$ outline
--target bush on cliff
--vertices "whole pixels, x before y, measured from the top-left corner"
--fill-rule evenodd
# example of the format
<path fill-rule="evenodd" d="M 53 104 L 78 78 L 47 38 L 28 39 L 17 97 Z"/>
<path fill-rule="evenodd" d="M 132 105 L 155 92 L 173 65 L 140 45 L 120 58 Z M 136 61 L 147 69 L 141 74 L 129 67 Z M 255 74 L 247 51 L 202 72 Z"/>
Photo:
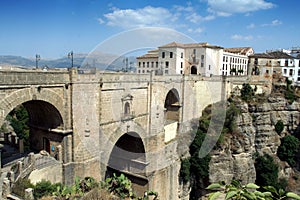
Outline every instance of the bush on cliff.
<path fill-rule="evenodd" d="M 296 165 L 296 163 L 295 158 L 299 150 L 299 140 L 295 137 L 291 135 L 288 135 L 281 139 L 281 144 L 278 148 L 277 154 L 280 159 L 284 161 L 288 162 L 289 165 L 292 166 L 292 167 Z"/>

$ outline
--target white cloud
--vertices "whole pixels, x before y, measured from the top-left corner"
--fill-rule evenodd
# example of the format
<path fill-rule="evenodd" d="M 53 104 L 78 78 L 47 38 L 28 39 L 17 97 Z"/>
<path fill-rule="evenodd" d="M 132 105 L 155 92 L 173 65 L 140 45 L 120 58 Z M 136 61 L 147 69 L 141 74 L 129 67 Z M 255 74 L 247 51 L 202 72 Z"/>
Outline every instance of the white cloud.
<path fill-rule="evenodd" d="M 253 23 L 252 23 L 248 25 L 247 28 L 248 29 L 252 29 L 256 27 L 257 26 Z"/>
<path fill-rule="evenodd" d="M 101 18 L 96 19 L 98 20 L 99 24 L 104 24 L 106 22 Z"/>
<path fill-rule="evenodd" d="M 252 40 L 253 38 L 253 36 L 251 35 L 245 36 L 237 34 L 234 35 L 233 36 L 232 34 L 231 39 L 236 40 Z"/>
<path fill-rule="evenodd" d="M 276 5 L 274 3 L 268 2 L 264 0 L 206 0 L 208 5 L 209 6 L 208 11 L 219 16 L 229 16 L 235 13 L 246 13 L 255 11 L 268 9 L 272 8 Z"/>
<path fill-rule="evenodd" d="M 188 32 L 193 33 L 201 33 L 205 30 L 203 28 L 199 28 L 193 29 L 194 28 L 190 28 L 189 27 Z"/>
<path fill-rule="evenodd" d="M 172 14 L 169 10 L 165 9 L 166 8 L 158 7 L 146 6 L 146 7 L 139 9 L 125 9 L 123 10 L 116 8 L 110 13 L 104 15 L 107 21 L 107 25 L 112 26 L 117 26 L 125 28 L 141 27 L 152 26 L 168 26 L 177 20 L 177 15 Z"/>
<path fill-rule="evenodd" d="M 279 20 L 278 19 L 274 20 L 270 23 L 268 24 L 262 24 L 261 26 L 265 27 L 266 26 L 278 26 L 282 24 L 283 23 Z"/>

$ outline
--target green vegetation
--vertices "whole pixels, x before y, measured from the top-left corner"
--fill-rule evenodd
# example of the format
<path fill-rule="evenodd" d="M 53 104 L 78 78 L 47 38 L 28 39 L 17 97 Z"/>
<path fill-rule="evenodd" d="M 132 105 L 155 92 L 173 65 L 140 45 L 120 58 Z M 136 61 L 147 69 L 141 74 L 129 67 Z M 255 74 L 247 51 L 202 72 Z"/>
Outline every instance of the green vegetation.
<path fill-rule="evenodd" d="M 278 191 L 275 187 L 271 186 L 266 186 L 262 188 L 259 186 L 253 183 L 249 183 L 245 185 L 242 185 L 239 181 L 235 180 L 234 180 L 229 184 L 225 184 L 225 182 L 214 183 L 208 186 L 206 189 L 211 190 L 218 190 L 215 192 L 211 192 L 209 195 L 208 199 L 210 200 L 214 200 L 218 198 L 222 193 L 225 194 L 225 200 L 231 199 L 236 200 L 276 200 L 291 199 L 300 200 L 300 196 L 292 192 L 288 192 L 283 189 L 278 189 Z"/>
<path fill-rule="evenodd" d="M 286 90 L 284 94 L 286 99 L 287 99 L 290 104 L 294 102 L 297 98 L 296 94 L 295 93 L 295 88 L 290 84 L 292 84 L 292 80 L 291 82 L 287 77 L 286 79 Z"/>
<path fill-rule="evenodd" d="M 279 122 L 278 120 L 275 126 L 275 131 L 279 134 L 283 131 L 284 127 L 284 125 L 282 121 L 283 120 L 279 120 Z"/>
<path fill-rule="evenodd" d="M 37 184 L 33 187 L 34 189 L 34 195 L 35 199 L 39 199 L 44 196 L 48 196 L 53 194 L 56 191 L 57 187 L 61 187 L 63 185 L 59 184 L 61 183 L 53 184 L 49 181 L 43 180 L 41 182 L 35 183 Z"/>
<path fill-rule="evenodd" d="M 273 156 L 272 158 L 269 154 L 265 154 L 262 156 L 258 156 L 255 161 L 256 177 L 256 184 L 264 186 L 272 186 L 277 187 L 278 185 L 278 166 L 274 161 Z"/>
<path fill-rule="evenodd" d="M 25 189 L 30 188 L 34 188 L 34 186 L 30 181 L 29 179 L 23 178 L 25 179 L 20 179 L 16 182 L 14 184 L 12 188 L 12 192 L 17 195 L 24 198 L 25 196 Z"/>
<path fill-rule="evenodd" d="M 243 83 L 241 91 L 241 98 L 245 101 L 250 101 L 253 97 L 255 93 L 254 89 L 253 89 L 249 83 Z"/>
<path fill-rule="evenodd" d="M 296 165 L 296 156 L 299 150 L 299 143 L 300 145 L 299 139 L 291 135 L 288 135 L 281 139 L 281 144 L 278 148 L 277 154 L 280 159 L 284 161 L 288 162 L 289 165 L 293 167 Z"/>
<path fill-rule="evenodd" d="M 24 146 L 25 150 L 28 150 L 30 146 L 29 139 L 29 129 L 28 125 L 29 117 L 27 110 L 24 108 L 25 107 L 21 105 L 17 107 L 12 111 L 9 114 L 6 118 L 10 123 L 10 124 L 13 128 L 15 132 L 19 138 L 24 140 Z"/>
<path fill-rule="evenodd" d="M 181 161 L 180 176 L 185 184 L 186 183 L 190 180 L 190 168 L 191 166 L 190 162 L 188 158 L 184 159 Z"/>
<path fill-rule="evenodd" d="M 137 197 L 132 188 L 132 183 L 127 177 L 122 174 L 118 177 L 115 173 L 112 178 L 108 178 L 103 182 L 97 182 L 93 177 L 88 177 L 81 179 L 77 177 L 75 179 L 75 183 L 70 186 L 60 184 L 62 183 L 51 184 L 51 182 L 43 180 L 35 185 L 31 184 L 29 179 L 21 179 L 15 183 L 13 189 L 13 193 L 23 198 L 25 197 L 25 188 L 33 188 L 34 194 L 35 199 L 40 199 L 44 197 L 52 196 L 56 199 L 66 200 L 77 199 L 91 199 L 92 196 L 94 200 L 95 199 L 109 199 L 114 196 L 115 197 L 122 199 L 147 200 L 152 196 L 154 200 L 158 200 L 158 193 L 151 191 L 146 191 L 144 197 Z"/>

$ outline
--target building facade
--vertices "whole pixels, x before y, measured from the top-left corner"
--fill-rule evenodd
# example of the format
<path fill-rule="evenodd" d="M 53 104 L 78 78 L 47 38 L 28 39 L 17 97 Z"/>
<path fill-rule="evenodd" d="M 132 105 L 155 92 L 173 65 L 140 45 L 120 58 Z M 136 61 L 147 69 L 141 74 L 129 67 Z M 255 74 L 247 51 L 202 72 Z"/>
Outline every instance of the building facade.
<path fill-rule="evenodd" d="M 247 75 L 248 67 L 248 55 L 253 54 L 253 49 L 249 47 L 243 48 L 231 48 L 225 49 L 222 47 L 213 45 L 206 43 L 198 43 L 184 44 L 173 42 L 159 47 L 155 50 L 148 51 L 148 53 L 137 58 L 137 74 L 142 74 L 149 73 L 154 70 L 156 74 L 166 75 L 171 74 L 189 74 L 200 75 L 208 77 L 214 75 L 223 75 L 227 76 L 232 75 Z"/>

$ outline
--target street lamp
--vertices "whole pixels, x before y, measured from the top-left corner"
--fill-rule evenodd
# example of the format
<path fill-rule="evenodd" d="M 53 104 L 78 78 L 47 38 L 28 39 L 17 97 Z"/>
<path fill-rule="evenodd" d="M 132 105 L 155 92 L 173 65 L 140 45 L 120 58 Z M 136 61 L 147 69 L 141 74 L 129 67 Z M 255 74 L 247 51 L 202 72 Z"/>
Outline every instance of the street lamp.
<path fill-rule="evenodd" d="M 71 64 L 72 62 L 71 66 L 73 69 L 73 51 L 72 51 L 68 53 L 68 58 L 71 58 Z"/>
<path fill-rule="evenodd" d="M 38 69 L 38 62 L 40 59 L 40 55 L 36 54 L 36 69 Z"/>

